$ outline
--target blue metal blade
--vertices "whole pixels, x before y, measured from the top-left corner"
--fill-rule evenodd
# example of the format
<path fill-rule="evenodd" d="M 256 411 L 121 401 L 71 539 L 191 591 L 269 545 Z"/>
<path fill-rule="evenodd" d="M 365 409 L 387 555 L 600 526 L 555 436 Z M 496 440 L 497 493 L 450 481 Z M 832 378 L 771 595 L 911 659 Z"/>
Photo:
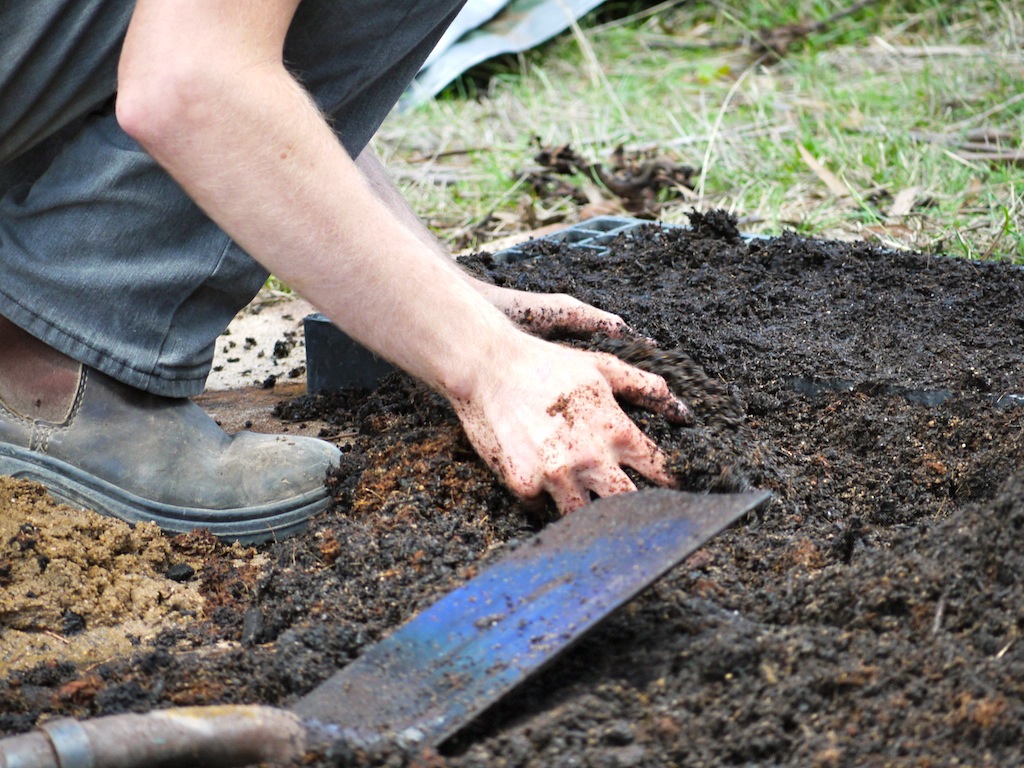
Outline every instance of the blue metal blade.
<path fill-rule="evenodd" d="M 554 523 L 424 611 L 295 704 L 293 708 L 300 716 L 336 727 L 340 736 L 355 745 L 385 740 L 439 744 L 548 663 L 601 621 L 742 515 L 767 501 L 769 493 L 710 495 L 652 489 L 600 500 Z"/>

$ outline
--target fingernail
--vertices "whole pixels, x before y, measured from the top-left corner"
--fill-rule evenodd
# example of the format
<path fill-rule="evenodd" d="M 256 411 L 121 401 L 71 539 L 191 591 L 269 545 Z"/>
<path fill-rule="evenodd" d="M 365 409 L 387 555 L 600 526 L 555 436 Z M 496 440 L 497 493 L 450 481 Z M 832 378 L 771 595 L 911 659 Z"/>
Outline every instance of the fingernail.
<path fill-rule="evenodd" d="M 688 424 L 692 422 L 693 416 L 692 410 L 683 402 L 678 399 L 673 399 L 672 403 L 673 411 L 672 417 L 681 423 Z"/>

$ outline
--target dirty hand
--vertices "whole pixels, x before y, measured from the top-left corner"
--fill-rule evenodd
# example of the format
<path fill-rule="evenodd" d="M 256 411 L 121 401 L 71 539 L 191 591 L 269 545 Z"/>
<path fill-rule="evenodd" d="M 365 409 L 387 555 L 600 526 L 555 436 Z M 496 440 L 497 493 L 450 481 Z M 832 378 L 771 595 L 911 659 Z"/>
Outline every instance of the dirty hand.
<path fill-rule="evenodd" d="M 691 411 L 671 393 L 664 379 L 632 367 L 612 355 L 577 350 L 529 338 L 529 356 L 485 376 L 472 400 L 452 400 L 469 438 L 478 452 L 512 492 L 529 502 L 539 504 L 547 492 L 563 514 L 588 504 L 592 493 L 602 497 L 637 489 L 622 467 L 630 467 L 653 482 L 667 486 L 675 484 L 666 469 L 666 457 L 617 405 L 616 395 L 677 422 L 688 422 Z"/>
<path fill-rule="evenodd" d="M 561 336 L 583 337 L 596 333 L 619 337 L 629 331 L 629 326 L 617 315 L 601 310 L 565 294 L 533 293 L 481 283 L 476 287 L 491 303 L 521 327 L 531 333 L 546 338 Z"/>

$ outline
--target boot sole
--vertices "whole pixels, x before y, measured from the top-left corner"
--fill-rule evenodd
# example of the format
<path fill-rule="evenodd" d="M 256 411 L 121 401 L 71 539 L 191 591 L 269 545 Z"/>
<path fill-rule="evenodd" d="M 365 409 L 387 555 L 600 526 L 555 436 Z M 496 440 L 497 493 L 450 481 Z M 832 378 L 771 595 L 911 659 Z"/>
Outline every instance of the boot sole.
<path fill-rule="evenodd" d="M 330 500 L 326 487 L 267 505 L 229 509 L 197 509 L 160 503 L 137 496 L 60 460 L 7 445 L 0 445 L 0 475 L 38 482 L 58 501 L 119 519 L 129 523 L 152 522 L 169 533 L 187 533 L 197 529 L 207 529 L 218 538 L 248 544 L 279 540 L 299 532 L 307 525 L 309 518 L 325 510 Z"/>

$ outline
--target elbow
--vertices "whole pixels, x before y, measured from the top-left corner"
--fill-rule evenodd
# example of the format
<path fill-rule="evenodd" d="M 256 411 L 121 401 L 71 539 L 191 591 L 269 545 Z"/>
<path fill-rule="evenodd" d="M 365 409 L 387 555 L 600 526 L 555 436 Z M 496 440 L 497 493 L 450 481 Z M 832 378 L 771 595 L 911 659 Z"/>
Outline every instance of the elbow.
<path fill-rule="evenodd" d="M 156 122 L 159 117 L 159 113 L 148 107 L 136 92 L 119 85 L 115 103 L 115 115 L 120 128 L 129 136 L 144 146 L 148 143 L 148 138 L 155 133 Z"/>
<path fill-rule="evenodd" d="M 176 106 L 172 91 L 168 91 L 165 87 L 148 79 L 130 76 L 124 78 L 123 73 L 119 79 L 115 105 L 115 114 L 118 124 L 124 132 L 148 150 L 160 143 L 161 137 L 168 134 L 169 126 L 176 121 L 175 111 L 181 108 Z M 162 92 L 164 97 L 160 98 Z"/>
<path fill-rule="evenodd" d="M 151 67 L 143 76 L 122 70 L 119 74 L 118 89 L 115 105 L 115 115 L 121 129 L 159 160 L 171 154 L 194 129 L 201 122 L 210 120 L 217 112 L 215 105 L 217 98 L 207 74 L 193 70 L 166 70 L 154 72 Z"/>

